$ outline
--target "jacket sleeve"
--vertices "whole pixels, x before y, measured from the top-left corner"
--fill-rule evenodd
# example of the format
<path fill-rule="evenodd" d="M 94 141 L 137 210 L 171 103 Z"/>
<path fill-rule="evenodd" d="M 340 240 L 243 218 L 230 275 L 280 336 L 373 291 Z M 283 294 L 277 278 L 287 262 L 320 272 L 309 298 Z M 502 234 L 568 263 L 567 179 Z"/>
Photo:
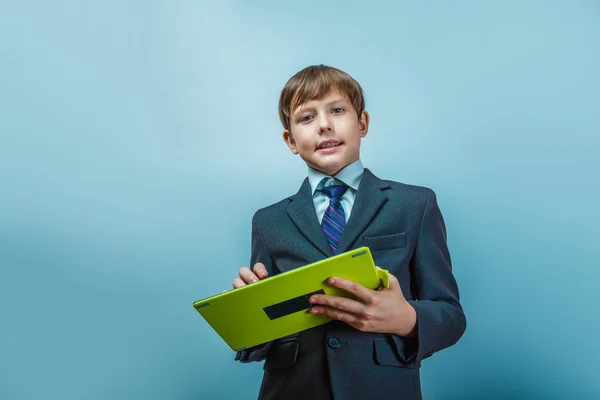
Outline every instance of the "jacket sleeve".
<path fill-rule="evenodd" d="M 416 300 L 408 300 L 417 312 L 417 337 L 412 346 L 415 365 L 420 366 L 422 359 L 430 356 L 434 353 L 450 346 L 457 342 L 463 334 L 466 328 L 466 319 L 462 308 L 459 302 L 459 293 L 457 284 L 452 272 L 451 261 L 446 241 L 446 230 L 442 215 L 437 204 L 435 193 L 429 189 L 427 201 L 424 209 L 417 243 L 411 266 L 411 283 Z M 406 350 L 406 340 L 393 336 L 399 351 Z"/>
<path fill-rule="evenodd" d="M 252 268 L 256 262 L 262 262 L 265 266 L 270 276 L 272 276 L 274 270 L 273 266 L 273 262 L 268 252 L 259 229 L 260 222 L 259 221 L 260 215 L 259 217 L 260 210 L 255 213 L 255 214 L 252 220 L 252 234 L 251 251 L 250 268 Z M 265 360 L 267 355 L 273 344 L 273 342 L 268 342 L 263 344 L 239 351 L 236 353 L 235 360 L 245 363 Z"/>

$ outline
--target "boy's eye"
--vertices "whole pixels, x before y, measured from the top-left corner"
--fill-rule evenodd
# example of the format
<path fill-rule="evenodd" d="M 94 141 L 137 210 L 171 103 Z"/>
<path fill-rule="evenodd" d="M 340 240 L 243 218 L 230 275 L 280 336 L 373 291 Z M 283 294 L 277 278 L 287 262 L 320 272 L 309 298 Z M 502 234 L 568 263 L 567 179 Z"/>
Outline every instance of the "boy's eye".
<path fill-rule="evenodd" d="M 301 122 L 307 122 L 313 119 L 314 117 L 311 115 L 305 115 L 307 116 L 302 116 L 300 119 Z"/>
<path fill-rule="evenodd" d="M 340 107 L 337 107 L 333 109 L 333 113 L 341 113 L 345 110 L 344 109 Z"/>

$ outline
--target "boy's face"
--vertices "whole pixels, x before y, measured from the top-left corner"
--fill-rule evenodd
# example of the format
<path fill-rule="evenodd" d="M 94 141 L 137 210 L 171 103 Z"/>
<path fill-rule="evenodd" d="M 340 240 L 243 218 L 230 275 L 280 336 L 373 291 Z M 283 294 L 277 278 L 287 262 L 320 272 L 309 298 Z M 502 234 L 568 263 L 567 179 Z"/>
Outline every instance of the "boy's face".
<path fill-rule="evenodd" d="M 307 165 L 329 176 L 333 176 L 346 166 L 358 159 L 361 139 L 368 133 L 369 115 L 364 110 L 359 118 L 354 108 L 346 96 L 333 89 L 321 99 L 315 99 L 307 101 L 291 112 L 290 123 L 290 131 L 284 129 L 283 138 L 292 152 L 300 155 Z"/>

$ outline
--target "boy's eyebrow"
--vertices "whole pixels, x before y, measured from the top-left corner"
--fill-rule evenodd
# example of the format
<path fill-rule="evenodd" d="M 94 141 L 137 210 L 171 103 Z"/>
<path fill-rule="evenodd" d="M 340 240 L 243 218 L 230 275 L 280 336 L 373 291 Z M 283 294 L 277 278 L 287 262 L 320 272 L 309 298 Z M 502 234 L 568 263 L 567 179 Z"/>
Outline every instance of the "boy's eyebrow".
<path fill-rule="evenodd" d="M 342 101 L 349 102 L 349 100 L 344 97 L 339 97 L 341 98 L 337 98 L 325 104 L 327 105 L 331 105 L 335 103 L 342 102 Z"/>

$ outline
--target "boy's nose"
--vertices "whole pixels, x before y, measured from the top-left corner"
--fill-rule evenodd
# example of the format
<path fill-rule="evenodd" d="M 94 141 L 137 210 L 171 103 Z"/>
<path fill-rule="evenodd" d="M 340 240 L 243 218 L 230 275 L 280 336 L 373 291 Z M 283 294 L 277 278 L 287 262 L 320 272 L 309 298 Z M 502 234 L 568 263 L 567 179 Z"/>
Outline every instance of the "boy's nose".
<path fill-rule="evenodd" d="M 321 134 L 332 130 L 332 126 L 328 118 L 326 117 L 320 117 L 318 121 L 318 133 Z"/>

